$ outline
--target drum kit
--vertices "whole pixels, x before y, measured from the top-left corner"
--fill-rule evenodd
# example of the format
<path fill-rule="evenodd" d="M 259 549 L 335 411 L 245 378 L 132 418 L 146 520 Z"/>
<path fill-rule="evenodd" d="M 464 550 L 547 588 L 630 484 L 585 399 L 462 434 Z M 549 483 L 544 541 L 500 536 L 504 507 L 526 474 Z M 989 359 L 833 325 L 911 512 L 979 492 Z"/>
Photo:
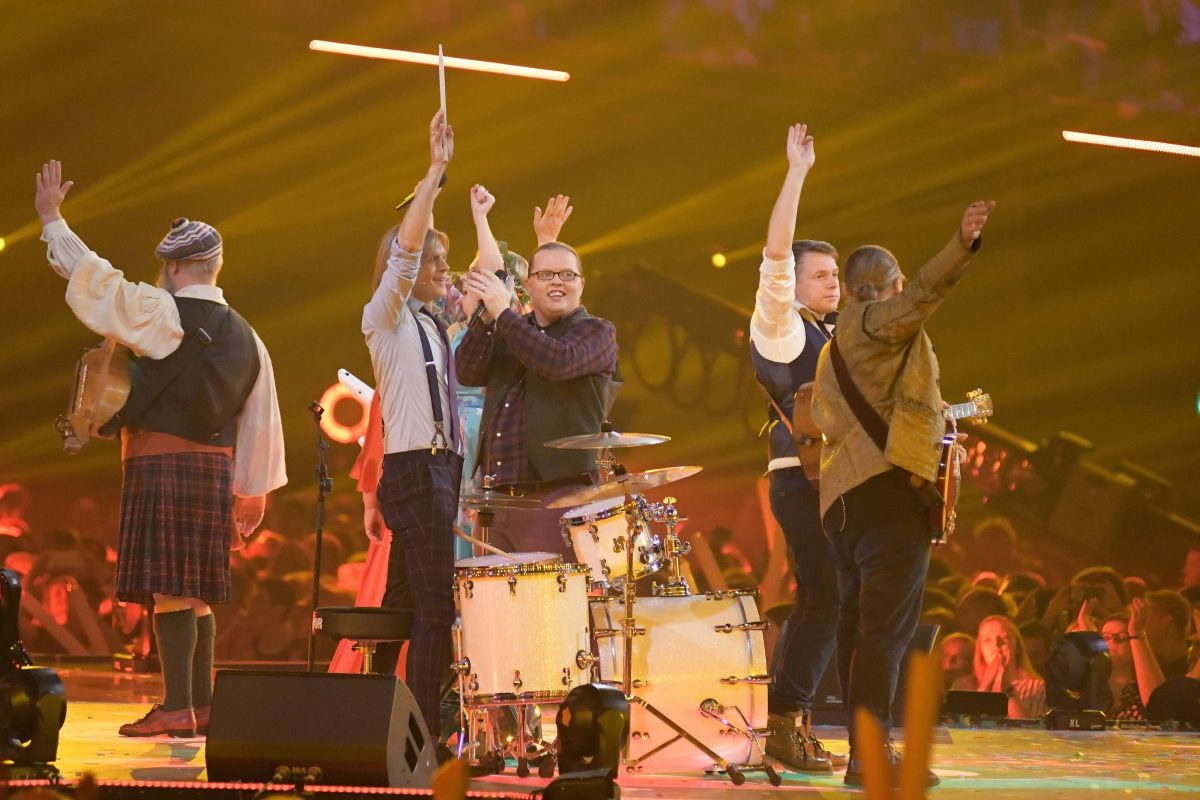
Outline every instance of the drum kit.
<path fill-rule="evenodd" d="M 613 450 L 669 442 L 666 436 L 617 432 L 606 422 L 599 434 L 569 437 L 545 443 L 552 448 L 599 450 L 600 481 L 549 501 L 546 508 L 562 509 L 561 532 L 580 563 L 565 564 L 557 554 L 492 552 L 457 562 L 454 589 L 461 616 L 455 632 L 455 663 L 463 728 L 458 751 L 491 769 L 503 770 L 505 755 L 516 755 L 518 776 L 529 775 L 529 757 L 541 757 L 540 775 L 553 775 L 555 747 L 532 734 L 528 711 L 537 717 L 540 705 L 561 703 L 573 687 L 598 682 L 620 688 L 630 704 L 630 733 L 622 754 L 625 771 L 722 771 L 736 786 L 745 782 L 745 771 L 763 771 L 776 787 L 782 780 L 765 758 L 768 675 L 763 633 L 768 623 L 759 617 L 756 591 L 730 591 L 693 595 L 682 564 L 691 547 L 679 538 L 681 518 L 672 497 L 653 503 L 643 493 L 695 475 L 702 468 L 688 465 L 628 474 L 612 455 Z M 483 541 L 495 508 L 542 508 L 539 502 L 486 488 L 459 501 L 476 510 Z M 665 583 L 654 582 L 650 596 L 637 596 L 637 581 L 665 571 Z M 500 732 L 506 708 L 517 721 L 513 736 Z M 663 538 L 653 532 L 656 524 L 666 528 Z"/>

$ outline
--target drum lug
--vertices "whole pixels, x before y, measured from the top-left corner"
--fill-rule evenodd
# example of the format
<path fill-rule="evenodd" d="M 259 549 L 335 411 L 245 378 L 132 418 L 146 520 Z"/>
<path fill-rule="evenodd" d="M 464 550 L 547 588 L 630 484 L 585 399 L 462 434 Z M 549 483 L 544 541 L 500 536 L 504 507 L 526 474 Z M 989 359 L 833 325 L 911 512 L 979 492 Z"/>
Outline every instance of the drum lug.
<path fill-rule="evenodd" d="M 726 684 L 735 685 L 742 683 L 756 685 L 769 685 L 774 682 L 771 675 L 752 675 L 743 677 L 731 676 L 721 678 L 720 682 Z"/>
<path fill-rule="evenodd" d="M 478 691 L 479 687 L 478 676 L 476 673 L 471 676 L 471 680 L 468 687 L 472 692 Z"/>
<path fill-rule="evenodd" d="M 624 551 L 625 543 L 626 540 L 624 536 L 616 536 L 613 541 L 613 553 L 620 553 Z"/>
<path fill-rule="evenodd" d="M 600 540 L 598 528 L 595 524 L 590 524 L 588 530 L 591 535 L 593 539 L 594 543 L 598 544 Z"/>
<path fill-rule="evenodd" d="M 650 733 L 643 731 L 634 731 L 632 734 L 632 738 L 635 740 L 650 740 Z"/>
<path fill-rule="evenodd" d="M 461 675 L 465 675 L 470 673 L 471 665 L 470 659 L 468 657 L 464 657 L 452 663 L 452 670 Z"/>
<path fill-rule="evenodd" d="M 562 574 L 558 574 L 556 578 L 559 587 L 558 590 L 561 593 L 565 593 L 567 588 L 568 581 L 566 575 Z"/>
<path fill-rule="evenodd" d="M 579 650 L 576 655 L 575 663 L 578 669 L 586 671 L 598 662 L 599 658 L 593 654 L 587 651 Z M 615 634 L 615 631 L 610 632 Z"/>
<path fill-rule="evenodd" d="M 572 683 L 571 671 L 569 667 L 564 667 L 562 670 L 562 684 L 567 687 L 570 687 Z"/>
<path fill-rule="evenodd" d="M 466 591 L 466 596 L 468 599 L 473 598 L 473 581 L 468 579 L 462 583 L 462 589 Z"/>
<path fill-rule="evenodd" d="M 731 633 L 735 631 L 743 632 L 748 631 L 766 631 L 769 625 L 769 621 L 763 620 L 736 624 L 732 624 L 728 623 L 714 626 L 714 630 L 719 633 Z"/>
<path fill-rule="evenodd" d="M 569 548 L 573 548 L 573 541 L 570 534 L 570 529 L 565 526 L 561 527 L 561 533 L 565 546 Z"/>
<path fill-rule="evenodd" d="M 507 579 L 510 595 L 515 596 L 516 592 L 517 580 L 516 576 L 509 576 Z"/>
<path fill-rule="evenodd" d="M 648 680 L 638 679 L 634 679 L 632 683 L 633 688 L 637 689 L 642 688 L 647 688 L 651 686 L 651 682 Z"/>
<path fill-rule="evenodd" d="M 523 686 L 523 681 L 519 670 L 514 670 L 514 678 L 512 684 L 514 688 L 519 689 Z"/>
<path fill-rule="evenodd" d="M 609 578 L 611 571 L 605 559 L 601 559 L 601 571 L 606 581 Z"/>

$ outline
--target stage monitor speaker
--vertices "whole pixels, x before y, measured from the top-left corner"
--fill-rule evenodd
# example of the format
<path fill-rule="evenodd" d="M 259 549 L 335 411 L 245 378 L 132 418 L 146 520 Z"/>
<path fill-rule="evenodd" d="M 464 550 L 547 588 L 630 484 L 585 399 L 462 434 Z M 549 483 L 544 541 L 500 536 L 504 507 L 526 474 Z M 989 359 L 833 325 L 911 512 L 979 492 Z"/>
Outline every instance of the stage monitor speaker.
<path fill-rule="evenodd" d="M 206 750 L 208 780 L 270 782 L 280 775 L 283 782 L 350 786 L 429 787 L 436 766 L 435 747 L 411 693 L 396 677 L 372 675 L 223 670 L 217 673 Z"/>

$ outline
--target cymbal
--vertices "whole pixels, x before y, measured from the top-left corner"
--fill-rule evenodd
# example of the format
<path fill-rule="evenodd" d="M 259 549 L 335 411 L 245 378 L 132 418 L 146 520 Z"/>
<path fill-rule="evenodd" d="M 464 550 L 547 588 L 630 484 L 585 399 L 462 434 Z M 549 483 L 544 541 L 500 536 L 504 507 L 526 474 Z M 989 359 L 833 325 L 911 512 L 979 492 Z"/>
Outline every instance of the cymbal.
<path fill-rule="evenodd" d="M 557 449 L 604 449 L 643 446 L 664 443 L 670 441 L 670 437 L 660 435 L 641 433 L 625 433 L 609 430 L 603 430 L 599 433 L 579 435 L 557 439 L 546 442 L 544 446 Z"/>
<path fill-rule="evenodd" d="M 459 505 L 464 507 L 475 508 L 539 509 L 543 507 L 540 500 L 532 497 L 516 496 L 503 492 L 484 489 L 478 492 L 463 494 L 459 496 Z"/>
<path fill-rule="evenodd" d="M 549 508 L 566 508 L 623 496 L 627 490 L 629 494 L 639 494 L 647 490 L 675 482 L 699 473 L 703 467 L 695 466 L 677 466 L 621 475 L 599 484 L 583 487 L 567 495 L 557 498 L 545 506 Z"/>

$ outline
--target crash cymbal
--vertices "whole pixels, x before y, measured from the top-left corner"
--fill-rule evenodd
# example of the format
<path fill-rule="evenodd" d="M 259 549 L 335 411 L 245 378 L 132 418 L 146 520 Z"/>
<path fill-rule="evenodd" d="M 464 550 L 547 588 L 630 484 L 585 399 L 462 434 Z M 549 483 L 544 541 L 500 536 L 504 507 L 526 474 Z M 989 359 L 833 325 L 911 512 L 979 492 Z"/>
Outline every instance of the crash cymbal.
<path fill-rule="evenodd" d="M 627 490 L 629 494 L 639 494 L 650 489 L 678 481 L 696 474 L 703 469 L 698 466 L 677 466 L 621 475 L 599 484 L 583 487 L 567 495 L 557 498 L 545 506 L 549 508 L 566 508 L 623 496 Z"/>
<path fill-rule="evenodd" d="M 642 446 L 658 444 L 670 441 L 670 437 L 652 434 L 640 433 L 625 433 L 609 430 L 594 434 L 579 435 L 557 439 L 546 442 L 544 446 L 557 449 L 604 449 Z"/>
<path fill-rule="evenodd" d="M 511 495 L 505 492 L 485 490 L 479 492 L 463 494 L 459 496 L 459 505 L 464 507 L 475 508 L 539 509 L 543 507 L 540 500 L 530 497 Z"/>

